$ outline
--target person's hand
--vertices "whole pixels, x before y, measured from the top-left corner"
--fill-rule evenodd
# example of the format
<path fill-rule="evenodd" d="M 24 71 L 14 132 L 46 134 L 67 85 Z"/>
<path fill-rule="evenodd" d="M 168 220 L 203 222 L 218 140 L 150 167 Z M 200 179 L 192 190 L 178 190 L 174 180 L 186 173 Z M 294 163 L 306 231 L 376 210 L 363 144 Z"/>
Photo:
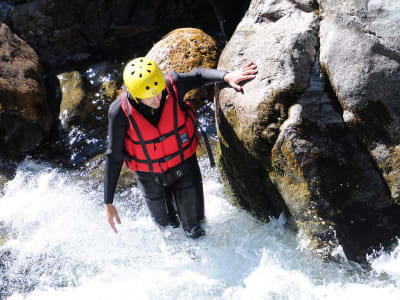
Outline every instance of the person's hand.
<path fill-rule="evenodd" d="M 105 207 L 107 220 L 114 231 L 117 235 L 118 232 L 116 228 L 116 227 L 115 223 L 114 218 L 118 224 L 121 224 L 121 222 L 117 211 L 113 204 L 105 204 Z"/>
<path fill-rule="evenodd" d="M 235 71 L 234 71 L 227 73 L 224 77 L 224 81 L 230 85 L 232 87 L 238 91 L 242 91 L 242 87 L 237 83 L 239 83 L 245 80 L 249 80 L 255 78 L 257 73 L 258 73 L 257 66 L 252 62 L 250 62 L 243 67 Z"/>

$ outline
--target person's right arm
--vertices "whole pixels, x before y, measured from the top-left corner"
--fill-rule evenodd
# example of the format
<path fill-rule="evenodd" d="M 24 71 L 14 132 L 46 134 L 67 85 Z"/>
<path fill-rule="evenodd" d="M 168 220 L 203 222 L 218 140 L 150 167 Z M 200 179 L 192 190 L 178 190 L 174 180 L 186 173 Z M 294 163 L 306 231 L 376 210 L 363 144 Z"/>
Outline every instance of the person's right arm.
<path fill-rule="evenodd" d="M 104 200 L 107 219 L 114 231 L 117 233 L 117 228 L 116 230 L 114 219 L 120 224 L 120 220 L 117 211 L 113 205 L 113 200 L 118 179 L 124 159 L 124 144 L 126 132 L 128 128 L 129 123 L 121 107 L 120 97 L 110 105 L 108 116 L 108 146 L 105 155 L 104 180 Z"/>

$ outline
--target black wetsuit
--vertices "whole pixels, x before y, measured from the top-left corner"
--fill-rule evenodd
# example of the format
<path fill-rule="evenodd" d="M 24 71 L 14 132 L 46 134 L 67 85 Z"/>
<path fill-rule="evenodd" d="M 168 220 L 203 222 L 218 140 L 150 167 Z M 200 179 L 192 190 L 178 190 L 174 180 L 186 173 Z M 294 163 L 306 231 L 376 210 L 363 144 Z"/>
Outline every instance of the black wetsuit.
<path fill-rule="evenodd" d="M 135 172 L 139 187 L 145 199 L 150 212 L 155 222 L 161 226 L 178 226 L 180 220 L 185 231 L 194 238 L 205 234 L 200 225 L 204 218 L 204 198 L 200 171 L 196 156 L 194 155 L 179 165 L 163 173 Z M 110 105 L 108 115 L 109 119 L 108 136 L 108 147 L 106 153 L 104 180 L 104 202 L 108 204 L 113 202 L 116 185 L 125 156 L 125 138 L 129 125 L 129 121 L 122 109 L 120 97 Z M 223 81 L 226 71 L 202 68 L 198 68 L 186 73 L 169 72 L 177 88 L 178 94 L 178 101 L 183 101 L 183 97 L 190 89 L 203 87 L 208 84 Z M 158 124 L 168 91 L 164 90 L 162 95 L 160 108 L 154 109 L 141 103 L 137 103 L 129 96 L 130 103 L 149 121 L 155 126 Z"/>

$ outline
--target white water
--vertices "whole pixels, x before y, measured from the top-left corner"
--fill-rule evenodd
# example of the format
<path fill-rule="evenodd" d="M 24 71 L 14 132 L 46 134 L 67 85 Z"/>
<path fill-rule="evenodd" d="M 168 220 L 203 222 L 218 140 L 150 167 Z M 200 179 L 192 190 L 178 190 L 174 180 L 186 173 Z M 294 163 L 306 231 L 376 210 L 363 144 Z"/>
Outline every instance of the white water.
<path fill-rule="evenodd" d="M 371 260 L 373 271 L 363 272 L 354 264 L 333 264 L 322 263 L 301 246 L 305 242 L 285 227 L 283 218 L 264 224 L 229 204 L 223 192 L 216 171 L 208 168 L 207 162 L 202 162 L 202 168 L 206 199 L 207 235 L 198 241 L 186 238 L 181 228 L 160 231 L 152 222 L 136 189 L 117 196 L 116 203 L 122 219 L 118 235 L 114 234 L 106 221 L 102 201 L 102 187 L 89 187 L 75 175 L 27 160 L 20 166 L 16 177 L 6 185 L 4 193 L 0 198 L 0 235 L 7 232 L 5 242 L 1 247 L 0 298 L 13 300 L 22 299 L 54 300 L 95 299 L 304 299 L 400 299 L 400 246 L 391 253 L 382 253 L 376 258 Z"/>

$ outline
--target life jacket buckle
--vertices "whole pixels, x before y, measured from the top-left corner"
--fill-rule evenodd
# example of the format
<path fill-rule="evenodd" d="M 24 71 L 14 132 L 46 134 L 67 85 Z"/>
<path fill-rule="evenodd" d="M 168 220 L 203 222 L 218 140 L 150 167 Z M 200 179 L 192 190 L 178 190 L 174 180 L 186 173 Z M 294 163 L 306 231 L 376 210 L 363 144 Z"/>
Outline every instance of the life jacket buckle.
<path fill-rule="evenodd" d="M 158 138 L 158 142 L 161 142 L 167 138 L 166 136 L 161 136 Z"/>

